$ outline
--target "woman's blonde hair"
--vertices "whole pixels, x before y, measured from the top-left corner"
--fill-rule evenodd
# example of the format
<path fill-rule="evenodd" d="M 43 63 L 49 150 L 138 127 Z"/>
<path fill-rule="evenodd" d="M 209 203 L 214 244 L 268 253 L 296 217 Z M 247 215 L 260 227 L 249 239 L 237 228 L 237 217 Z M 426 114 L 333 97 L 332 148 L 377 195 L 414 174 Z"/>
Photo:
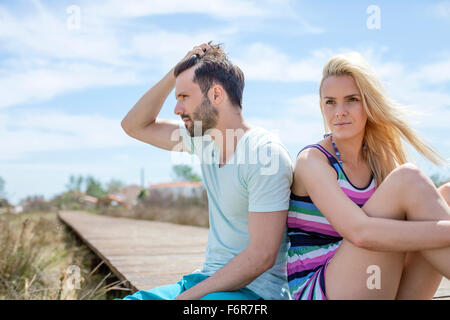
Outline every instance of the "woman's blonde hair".
<path fill-rule="evenodd" d="M 437 165 L 443 164 L 447 161 L 423 141 L 423 139 L 404 121 L 404 114 L 397 103 L 390 98 L 380 81 L 368 64 L 358 52 L 353 52 L 346 54 L 336 55 L 329 60 L 324 67 L 319 89 L 320 101 L 323 81 L 330 76 L 352 76 L 361 94 L 363 106 L 367 115 L 367 121 L 363 141 L 365 145 L 363 149 L 363 157 L 368 163 L 374 175 L 375 180 L 378 186 L 391 171 L 398 166 L 407 162 L 404 148 L 401 139 L 406 140 L 422 155 Z M 325 132 L 331 132 L 324 118 Z M 324 117 L 323 107 L 320 102 L 321 113 Z"/>

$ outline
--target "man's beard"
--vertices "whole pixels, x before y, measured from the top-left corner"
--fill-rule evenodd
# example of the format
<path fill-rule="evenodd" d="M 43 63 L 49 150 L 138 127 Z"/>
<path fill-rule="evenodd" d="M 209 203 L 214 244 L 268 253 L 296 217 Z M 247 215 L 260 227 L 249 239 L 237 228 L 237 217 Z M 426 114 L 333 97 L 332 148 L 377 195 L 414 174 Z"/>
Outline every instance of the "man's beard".
<path fill-rule="evenodd" d="M 188 132 L 191 137 L 198 136 L 203 136 L 207 130 L 211 129 L 215 127 L 217 123 L 218 113 L 217 109 L 213 107 L 208 97 L 203 97 L 202 103 L 198 106 L 196 108 L 192 115 L 192 118 L 186 114 L 181 115 L 182 118 L 188 118 L 190 122 L 190 126 L 186 126 Z"/>

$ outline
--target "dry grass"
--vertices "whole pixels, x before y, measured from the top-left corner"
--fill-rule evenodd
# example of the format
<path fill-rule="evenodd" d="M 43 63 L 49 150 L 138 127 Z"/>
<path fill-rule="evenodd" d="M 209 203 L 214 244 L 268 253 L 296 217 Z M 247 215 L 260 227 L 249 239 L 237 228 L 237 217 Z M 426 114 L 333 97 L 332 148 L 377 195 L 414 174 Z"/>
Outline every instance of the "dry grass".
<path fill-rule="evenodd" d="M 74 234 L 57 219 L 56 214 L 34 213 L 36 214 L 9 215 L 5 214 L 0 217 L 0 299 L 32 300 L 49 299 L 53 300 L 62 299 L 109 299 L 113 297 L 122 297 L 127 294 L 120 285 L 104 266 L 98 265 L 98 261 L 94 254 L 85 246 L 81 244 Z"/>
<path fill-rule="evenodd" d="M 165 208 L 158 207 L 148 208 L 137 206 L 131 210 L 127 210 L 122 208 L 107 208 L 100 211 L 99 214 L 111 216 L 145 220 L 150 220 L 173 223 L 179 224 L 196 226 L 208 228 L 209 227 L 208 210 L 204 208 L 198 207 L 174 208 L 173 207 Z"/>
<path fill-rule="evenodd" d="M 155 190 L 150 196 L 147 196 L 140 200 L 139 203 L 130 210 L 119 208 L 109 207 L 101 209 L 98 213 L 110 216 L 147 220 L 151 220 L 203 227 L 209 228 L 208 205 L 206 190 L 201 198 L 187 198 L 181 196 L 175 199 L 171 197 L 164 197 Z"/>

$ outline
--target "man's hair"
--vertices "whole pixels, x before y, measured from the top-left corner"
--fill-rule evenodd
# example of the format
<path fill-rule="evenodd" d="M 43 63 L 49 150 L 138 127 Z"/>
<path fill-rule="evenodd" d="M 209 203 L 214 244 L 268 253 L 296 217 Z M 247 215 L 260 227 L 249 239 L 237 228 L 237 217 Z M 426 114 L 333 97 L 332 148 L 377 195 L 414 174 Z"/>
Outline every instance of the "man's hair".
<path fill-rule="evenodd" d="M 235 65 L 228 59 L 226 54 L 220 44 L 214 45 L 209 42 L 210 47 L 202 57 L 195 55 L 181 62 L 175 67 L 174 72 L 175 78 L 184 71 L 192 67 L 196 66 L 193 81 L 198 84 L 204 96 L 206 96 L 209 89 L 215 84 L 220 84 L 226 92 L 232 105 L 236 106 L 242 109 L 242 98 L 244 86 L 244 77 L 243 73 L 239 67 Z"/>

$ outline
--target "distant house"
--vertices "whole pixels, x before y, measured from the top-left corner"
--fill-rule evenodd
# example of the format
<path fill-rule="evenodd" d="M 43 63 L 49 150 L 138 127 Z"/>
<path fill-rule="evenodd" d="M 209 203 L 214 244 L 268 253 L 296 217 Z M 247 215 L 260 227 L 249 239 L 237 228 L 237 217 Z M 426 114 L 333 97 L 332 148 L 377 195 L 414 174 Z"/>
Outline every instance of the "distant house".
<path fill-rule="evenodd" d="M 124 199 L 123 197 L 117 195 L 109 194 L 105 196 L 104 196 L 99 199 L 98 200 L 97 207 L 101 208 L 103 207 L 107 207 L 111 206 L 116 207 L 122 206 L 126 208 L 126 209 L 130 209 L 131 207 Z"/>
<path fill-rule="evenodd" d="M 137 204 L 137 198 L 139 194 L 143 188 L 137 185 L 130 185 L 120 189 L 118 196 L 122 197 L 122 198 L 128 205 L 133 206 Z"/>
<path fill-rule="evenodd" d="M 203 191 L 203 187 L 201 182 L 180 181 L 176 182 L 172 182 L 156 184 L 150 186 L 149 190 L 150 194 L 154 191 L 157 190 L 163 197 L 167 197 L 172 195 L 174 199 L 179 198 L 177 197 L 183 196 L 187 198 L 201 198 Z"/>
<path fill-rule="evenodd" d="M 81 201 L 84 205 L 85 209 L 92 209 L 96 208 L 98 203 L 98 199 L 95 197 L 90 196 L 85 194 L 81 194 L 80 199 L 80 203 Z"/>

